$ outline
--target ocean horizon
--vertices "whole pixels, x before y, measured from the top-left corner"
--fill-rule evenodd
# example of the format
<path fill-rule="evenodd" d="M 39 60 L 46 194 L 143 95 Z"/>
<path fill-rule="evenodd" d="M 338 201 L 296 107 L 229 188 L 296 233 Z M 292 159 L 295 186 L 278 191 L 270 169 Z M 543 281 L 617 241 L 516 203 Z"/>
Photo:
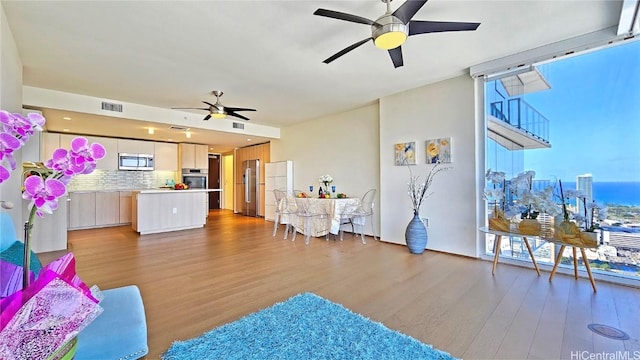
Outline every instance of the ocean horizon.
<path fill-rule="evenodd" d="M 640 206 L 640 182 L 593 182 L 593 200 L 597 203 L 608 205 Z M 564 189 L 576 189 L 576 182 L 566 182 L 562 182 Z"/>

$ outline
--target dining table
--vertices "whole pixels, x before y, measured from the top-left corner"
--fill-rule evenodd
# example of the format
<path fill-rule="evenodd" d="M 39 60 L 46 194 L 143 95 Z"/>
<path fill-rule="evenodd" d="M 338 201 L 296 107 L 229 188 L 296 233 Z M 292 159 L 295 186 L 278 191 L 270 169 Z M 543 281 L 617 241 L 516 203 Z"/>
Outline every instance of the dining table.
<path fill-rule="evenodd" d="M 302 198 L 298 198 L 291 196 L 288 201 L 307 206 L 312 212 L 323 214 L 323 216 L 314 216 L 312 220 L 308 222 L 303 216 L 292 216 L 294 217 L 283 216 L 281 223 L 292 223 L 297 232 L 304 234 L 309 234 L 315 237 L 325 236 L 330 233 L 335 235 L 339 234 L 343 215 L 357 208 L 360 204 L 360 199 L 355 197 L 339 198 L 335 197 L 329 198 L 310 197 Z M 351 220 L 357 225 L 363 225 L 364 219 L 360 218 Z M 310 225 L 312 229 L 307 229 Z M 300 205 L 297 209 L 300 210 Z"/>

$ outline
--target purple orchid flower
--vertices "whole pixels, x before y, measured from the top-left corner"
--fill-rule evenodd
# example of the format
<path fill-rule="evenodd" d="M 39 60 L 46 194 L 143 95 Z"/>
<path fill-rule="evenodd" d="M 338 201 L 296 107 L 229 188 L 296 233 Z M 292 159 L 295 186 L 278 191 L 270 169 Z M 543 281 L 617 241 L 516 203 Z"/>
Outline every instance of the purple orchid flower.
<path fill-rule="evenodd" d="M 19 140 L 21 144 L 25 144 L 34 132 L 36 130 L 41 130 L 41 127 L 45 120 L 38 114 L 32 114 L 35 116 L 27 118 L 17 113 L 12 114 L 3 110 L 0 113 L 0 122 L 2 125 L 4 132 L 11 134 L 15 134 L 15 137 Z"/>
<path fill-rule="evenodd" d="M 4 160 L 8 162 L 11 168 L 11 170 L 15 170 L 16 164 L 13 154 L 14 151 L 20 148 L 21 144 L 18 139 L 11 135 L 6 133 L 0 133 L 0 161 Z"/>
<path fill-rule="evenodd" d="M 1 183 L 7 180 L 10 176 L 10 171 L 7 169 L 2 165 L 0 165 L 0 183 Z"/>
<path fill-rule="evenodd" d="M 75 173 L 87 174 L 91 173 L 96 167 L 96 161 L 102 159 L 106 154 L 106 150 L 101 144 L 97 143 L 90 144 L 86 138 L 82 137 L 76 137 L 71 142 L 71 158 Z"/>
<path fill-rule="evenodd" d="M 69 152 L 64 149 L 60 148 L 56 149 L 52 155 L 52 158 L 46 161 L 45 166 L 59 173 L 63 176 L 70 177 L 77 173 L 74 170 L 73 165 L 69 156 Z"/>
<path fill-rule="evenodd" d="M 26 178 L 24 184 L 25 186 L 25 190 L 22 197 L 27 200 L 31 200 L 33 206 L 37 207 L 36 215 L 43 217 L 45 212 L 50 214 L 58 208 L 58 199 L 66 193 L 66 185 L 57 179 L 48 178 L 44 181 L 41 177 L 33 175 Z"/>

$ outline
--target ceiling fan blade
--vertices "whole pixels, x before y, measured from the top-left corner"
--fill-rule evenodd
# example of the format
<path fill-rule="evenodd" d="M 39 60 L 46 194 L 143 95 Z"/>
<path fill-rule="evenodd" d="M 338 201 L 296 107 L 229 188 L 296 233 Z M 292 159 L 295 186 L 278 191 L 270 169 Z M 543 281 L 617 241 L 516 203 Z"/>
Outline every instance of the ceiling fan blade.
<path fill-rule="evenodd" d="M 215 105 L 210 103 L 206 101 L 201 101 L 204 103 L 210 106 L 215 107 Z"/>
<path fill-rule="evenodd" d="M 464 22 L 450 22 L 428 21 L 409 21 L 409 36 L 422 34 L 429 33 L 441 32 L 458 31 L 472 31 L 477 29 L 480 23 Z"/>
<path fill-rule="evenodd" d="M 394 66 L 394 68 L 397 68 L 403 66 L 403 57 L 402 53 L 401 46 L 396 47 L 396 48 L 388 50 L 390 56 Z"/>
<path fill-rule="evenodd" d="M 372 39 L 374 38 L 370 37 L 355 43 L 349 46 L 330 57 L 323 61 L 326 65 L 333 61 L 351 51 L 362 45 Z"/>
<path fill-rule="evenodd" d="M 204 118 L 203 120 L 209 120 L 211 118 L 211 114 L 207 114 Z"/>
<path fill-rule="evenodd" d="M 232 116 L 245 120 L 249 121 L 250 119 L 244 116 L 231 111 L 228 111 L 227 114 L 228 116 Z"/>
<path fill-rule="evenodd" d="M 392 13 L 392 15 L 398 17 L 406 25 L 411 19 L 421 8 L 428 0 L 422 0 L 416 1 L 412 0 L 408 0 Z"/>
<path fill-rule="evenodd" d="M 382 26 L 374 21 L 373 21 L 366 18 L 355 15 L 345 13 L 331 10 L 323 9 L 317 9 L 313 14 L 315 15 L 327 17 L 346 21 L 364 24 L 369 25 L 373 25 Z"/>
<path fill-rule="evenodd" d="M 229 112 L 242 111 L 256 111 L 256 109 L 245 108 L 233 107 L 225 107 L 225 110 Z"/>
<path fill-rule="evenodd" d="M 170 109 L 180 109 L 184 110 L 188 109 L 199 110 L 207 110 L 208 112 L 209 108 L 174 108 L 176 107 Z"/>

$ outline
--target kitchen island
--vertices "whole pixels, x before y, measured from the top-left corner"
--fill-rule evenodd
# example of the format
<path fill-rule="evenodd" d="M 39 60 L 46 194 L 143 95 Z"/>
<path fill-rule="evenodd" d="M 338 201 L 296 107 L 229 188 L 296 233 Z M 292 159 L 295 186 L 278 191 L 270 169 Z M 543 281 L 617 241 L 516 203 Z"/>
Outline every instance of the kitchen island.
<path fill-rule="evenodd" d="M 207 205 L 208 193 L 212 191 L 221 191 L 221 189 L 191 189 L 183 190 L 150 189 L 132 191 L 132 228 L 141 235 L 148 234 L 181 230 L 203 227 L 206 222 L 208 211 Z"/>

